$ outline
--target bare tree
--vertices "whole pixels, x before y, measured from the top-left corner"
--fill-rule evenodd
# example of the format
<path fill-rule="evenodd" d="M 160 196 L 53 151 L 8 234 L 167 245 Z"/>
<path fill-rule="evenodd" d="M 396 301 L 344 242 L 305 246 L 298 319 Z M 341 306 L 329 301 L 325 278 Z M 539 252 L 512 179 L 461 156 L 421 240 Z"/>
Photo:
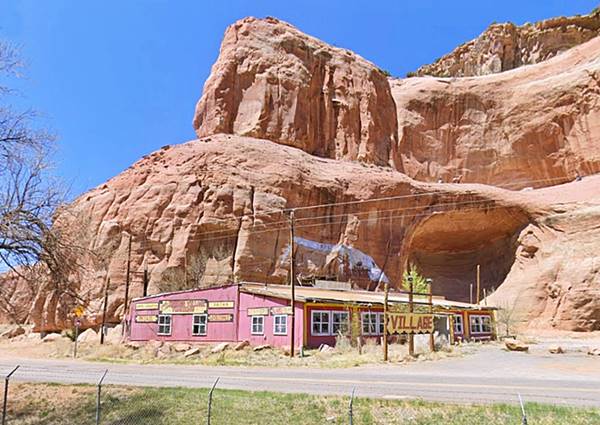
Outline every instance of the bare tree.
<path fill-rule="evenodd" d="M 50 282 L 62 293 L 69 291 L 68 281 L 77 266 L 81 252 L 80 239 L 69 234 L 69 227 L 53 225 L 66 195 L 60 183 L 52 176 L 50 161 L 55 139 L 47 132 L 36 128 L 34 121 L 35 115 L 32 111 L 18 112 L 8 104 L 12 90 L 7 86 L 0 86 L 0 272 L 11 271 L 9 279 L 0 279 L 0 299 L 8 303 L 15 290 L 15 276 L 29 285 L 34 283 L 39 289 Z M 0 41 L 0 75 L 10 78 L 19 76 L 21 65 L 17 52 L 7 43 Z"/>
<path fill-rule="evenodd" d="M 516 308 L 517 300 L 516 298 L 511 302 L 506 302 L 502 304 L 499 308 L 496 313 L 496 319 L 498 323 L 502 326 L 506 337 L 511 336 L 511 332 L 514 332 L 515 328 L 519 321 L 518 313 Z"/>

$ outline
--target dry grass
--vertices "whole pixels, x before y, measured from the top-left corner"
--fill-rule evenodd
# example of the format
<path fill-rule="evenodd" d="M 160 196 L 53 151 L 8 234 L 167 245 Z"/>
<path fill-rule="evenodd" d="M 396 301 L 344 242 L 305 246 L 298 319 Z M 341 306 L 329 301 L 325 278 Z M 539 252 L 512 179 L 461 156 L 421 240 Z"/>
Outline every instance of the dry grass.
<path fill-rule="evenodd" d="M 349 417 L 349 397 L 238 391 L 216 389 L 214 394 L 211 423 L 215 425 L 260 424 L 278 425 L 347 424 Z M 103 387 L 102 406 L 102 424 L 129 425 L 186 425 L 205 423 L 207 414 L 207 389 L 161 388 L 134 388 L 108 385 Z M 357 398 L 354 402 L 354 423 L 371 425 L 378 424 L 446 425 L 515 424 L 521 423 L 520 410 L 517 405 L 461 405 L 426 402 L 417 400 L 406 401 Z M 95 387 L 79 385 L 11 384 L 8 417 L 8 425 L 52 425 L 93 423 L 95 415 Z M 528 403 L 526 407 L 529 423 L 540 425 L 590 425 L 600 423 L 600 410 L 588 408 L 570 408 Z"/>
<path fill-rule="evenodd" d="M 305 350 L 303 357 L 290 358 L 282 350 L 274 348 L 256 352 L 249 346 L 237 352 L 230 348 L 220 353 L 211 353 L 212 345 L 199 345 L 200 353 L 186 359 L 183 352 L 176 352 L 170 344 L 159 348 L 157 344 L 151 342 L 143 345 L 138 349 L 129 348 L 124 344 L 78 343 L 78 359 L 118 363 L 159 363 L 237 366 L 282 367 L 311 367 L 340 368 L 383 363 L 382 347 L 371 340 L 362 347 L 361 353 L 346 340 L 341 339 L 333 350 L 326 352 L 315 350 Z M 25 338 L 0 341 L 0 355 L 7 357 L 17 357 L 25 353 L 32 358 L 72 358 L 73 343 L 66 338 L 46 343 Z M 389 361 L 397 363 L 402 362 L 435 360 L 452 356 L 459 356 L 470 350 L 470 345 L 466 344 L 460 347 L 453 347 L 434 353 L 429 353 L 426 346 L 416 345 L 419 355 L 416 359 L 408 357 L 407 345 L 389 344 Z"/>

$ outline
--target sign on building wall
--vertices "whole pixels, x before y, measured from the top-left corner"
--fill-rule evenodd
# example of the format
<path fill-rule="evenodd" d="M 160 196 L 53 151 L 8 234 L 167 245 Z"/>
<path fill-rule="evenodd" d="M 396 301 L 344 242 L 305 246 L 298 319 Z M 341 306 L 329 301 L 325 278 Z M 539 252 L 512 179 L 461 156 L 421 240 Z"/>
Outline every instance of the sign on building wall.
<path fill-rule="evenodd" d="M 233 320 L 233 315 L 231 314 L 209 314 L 208 317 L 208 321 L 211 322 L 232 322 Z"/>
<path fill-rule="evenodd" d="M 423 333 L 430 333 L 434 331 L 433 314 L 409 313 L 400 313 L 392 312 L 388 313 L 387 326 L 387 330 L 388 334 L 400 334 Z"/>
<path fill-rule="evenodd" d="M 189 299 L 185 300 L 166 300 L 160 301 L 159 305 L 159 309 L 160 313 L 165 314 L 186 314 L 205 313 L 207 310 L 207 301 L 202 299 Z"/>
<path fill-rule="evenodd" d="M 157 315 L 136 315 L 135 318 L 135 322 L 138 323 L 156 323 L 158 320 Z"/>
<path fill-rule="evenodd" d="M 234 301 L 209 301 L 208 306 L 208 308 L 223 309 L 227 309 L 234 308 Z"/>
<path fill-rule="evenodd" d="M 291 306 L 283 306 L 279 307 L 271 307 L 270 311 L 271 315 L 290 315 L 292 314 L 292 310 Z"/>
<path fill-rule="evenodd" d="M 262 307 L 258 308 L 248 308 L 247 312 L 248 316 L 265 316 L 269 315 L 269 308 L 267 307 Z"/>
<path fill-rule="evenodd" d="M 153 302 L 149 303 L 137 303 L 135 306 L 136 311 L 147 310 L 157 310 L 159 305 L 158 302 Z"/>

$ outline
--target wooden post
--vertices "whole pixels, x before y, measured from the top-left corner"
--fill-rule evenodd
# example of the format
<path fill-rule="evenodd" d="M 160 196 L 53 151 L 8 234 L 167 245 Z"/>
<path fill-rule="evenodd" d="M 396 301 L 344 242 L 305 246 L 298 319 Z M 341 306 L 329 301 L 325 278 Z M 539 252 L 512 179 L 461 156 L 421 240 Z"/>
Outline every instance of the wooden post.
<path fill-rule="evenodd" d="M 469 303 L 472 304 L 473 304 L 473 285 L 474 284 L 470 283 L 469 299 Z"/>
<path fill-rule="evenodd" d="M 148 288 L 148 283 L 149 285 L 148 278 L 148 270 L 147 265 L 148 264 L 144 263 L 143 282 L 143 297 L 145 297 L 147 296 Z"/>
<path fill-rule="evenodd" d="M 413 277 L 409 275 L 408 277 L 409 285 L 409 312 L 412 313 L 414 312 L 413 297 Z M 414 346 L 414 333 L 410 333 L 409 336 L 409 355 L 414 357 L 415 353 Z"/>
<path fill-rule="evenodd" d="M 433 321 L 433 306 L 432 285 L 432 279 L 428 278 L 427 280 L 428 286 L 428 294 L 429 312 L 431 315 Z M 430 334 L 429 337 L 429 347 L 431 352 L 435 352 L 435 344 L 434 335 L 435 327 Z"/>
<path fill-rule="evenodd" d="M 9 380 L 10 378 L 16 371 L 20 366 L 21 365 L 17 365 L 9 374 L 5 376 L 4 394 L 3 397 L 2 423 L 2 425 L 6 425 L 7 407 L 8 396 L 9 384 Z"/>
<path fill-rule="evenodd" d="M 486 288 L 483 288 L 483 295 L 484 305 L 487 306 L 487 295 Z"/>
<path fill-rule="evenodd" d="M 477 304 L 481 303 L 480 302 L 480 266 L 478 263 L 477 268 L 477 289 L 476 296 Z"/>
<path fill-rule="evenodd" d="M 104 331 L 106 316 L 107 308 L 108 288 L 110 281 L 110 280 L 107 276 L 106 285 L 105 283 L 104 298 L 103 307 L 102 322 L 100 332 L 100 344 L 104 344 Z"/>
<path fill-rule="evenodd" d="M 124 306 L 123 321 L 125 322 L 127 320 L 128 306 L 129 293 L 130 281 L 130 272 L 131 254 L 132 238 L 131 234 L 129 235 L 128 250 L 127 264 L 126 273 L 126 283 L 125 287 Z M 123 325 L 122 330 L 122 335 L 124 335 L 126 325 Z"/>
<path fill-rule="evenodd" d="M 388 306 L 389 286 L 388 282 L 385 282 L 384 287 L 384 307 L 383 305 L 384 311 L 383 316 L 384 320 L 383 337 L 383 360 L 387 362 L 388 360 L 388 332 L 387 328 L 388 318 Z"/>
<path fill-rule="evenodd" d="M 291 296 L 291 315 L 290 319 L 291 323 L 290 336 L 290 357 L 294 357 L 295 333 L 295 283 L 294 260 L 294 210 L 290 210 L 290 274 Z"/>

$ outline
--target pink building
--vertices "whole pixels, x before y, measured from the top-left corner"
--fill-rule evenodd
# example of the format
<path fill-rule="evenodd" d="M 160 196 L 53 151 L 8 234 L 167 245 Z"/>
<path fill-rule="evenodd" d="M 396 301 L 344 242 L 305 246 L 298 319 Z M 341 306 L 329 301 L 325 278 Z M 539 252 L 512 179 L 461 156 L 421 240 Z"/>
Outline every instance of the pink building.
<path fill-rule="evenodd" d="M 128 338 L 133 341 L 161 340 L 195 343 L 207 343 L 249 341 L 251 345 L 268 344 L 275 347 L 291 346 L 292 311 L 290 304 L 291 292 L 289 286 L 252 283 L 243 283 L 205 289 L 197 289 L 154 295 L 132 300 L 127 320 Z M 321 344 L 335 345 L 336 336 L 340 333 L 347 333 L 352 323 L 359 323 L 361 337 L 379 339 L 383 333 L 383 294 L 374 292 L 310 287 L 296 287 L 294 347 L 318 348 Z M 477 313 L 477 317 L 489 317 L 489 323 L 493 322 L 492 309 L 464 303 L 451 302 L 444 299 L 434 298 L 436 317 L 445 318 L 445 326 L 453 340 L 452 318 L 467 310 Z M 493 328 L 478 326 L 475 330 L 479 339 L 487 339 L 493 337 Z M 407 294 L 391 293 L 389 299 L 390 305 L 408 303 Z M 416 305 L 425 304 L 424 300 L 415 300 Z"/>

